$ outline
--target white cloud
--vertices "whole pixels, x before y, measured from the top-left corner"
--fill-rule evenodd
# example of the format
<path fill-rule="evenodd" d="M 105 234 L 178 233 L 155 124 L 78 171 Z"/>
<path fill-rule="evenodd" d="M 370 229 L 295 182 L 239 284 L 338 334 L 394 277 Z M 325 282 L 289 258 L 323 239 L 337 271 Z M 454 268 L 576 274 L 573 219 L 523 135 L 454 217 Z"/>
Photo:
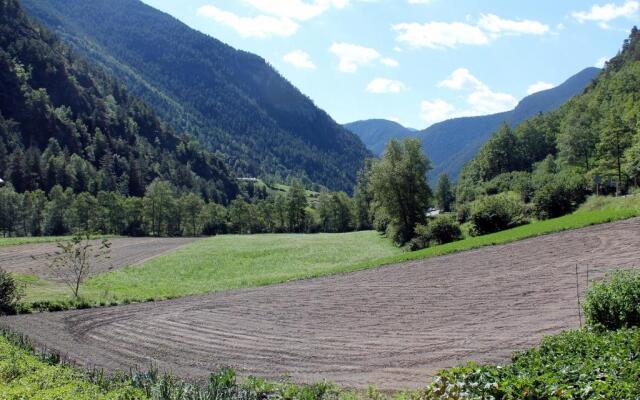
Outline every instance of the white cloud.
<path fill-rule="evenodd" d="M 298 30 L 299 25 L 290 19 L 261 15 L 253 17 L 241 17 L 233 13 L 223 10 L 211 5 L 207 5 L 200 7 L 197 11 L 197 15 L 210 18 L 233 29 L 242 36 L 247 37 L 266 38 L 274 36 L 285 37 L 293 35 Z"/>
<path fill-rule="evenodd" d="M 506 93 L 494 92 L 485 86 L 473 92 L 468 96 L 467 101 L 471 108 L 461 114 L 471 116 L 492 114 L 507 111 L 513 109 L 517 104 L 517 100 L 511 95 Z"/>
<path fill-rule="evenodd" d="M 316 69 L 316 65 L 313 63 L 309 54 L 301 50 L 294 50 L 283 57 L 284 61 L 292 65 L 297 68 L 302 69 Z"/>
<path fill-rule="evenodd" d="M 609 57 L 602 57 L 598 59 L 594 66 L 598 68 L 604 68 L 606 64 L 609 60 Z"/>
<path fill-rule="evenodd" d="M 556 85 L 546 82 L 540 81 L 533 84 L 528 87 L 527 92 L 528 95 L 553 88 Z"/>
<path fill-rule="evenodd" d="M 348 43 L 333 43 L 329 50 L 333 54 L 339 58 L 339 63 L 338 67 L 341 72 L 350 73 L 355 73 L 359 66 L 367 65 L 377 60 L 381 57 L 380 53 L 375 49 Z"/>
<path fill-rule="evenodd" d="M 452 118 L 455 112 L 456 108 L 451 104 L 441 99 L 437 99 L 433 101 L 427 101 L 429 100 L 422 101 L 420 106 L 421 110 L 421 118 L 425 121 L 430 125 L 439 122 Z"/>
<path fill-rule="evenodd" d="M 481 45 L 489 43 L 489 39 L 482 30 L 475 26 L 463 23 L 453 23 L 431 22 L 426 24 L 412 23 L 402 23 L 391 26 L 393 30 L 400 32 L 396 39 L 397 41 L 408 44 L 409 46 L 417 48 L 421 47 L 438 48 L 454 48 L 458 45 L 464 44 L 471 45 Z"/>
<path fill-rule="evenodd" d="M 394 68 L 399 66 L 399 62 L 397 60 L 390 58 L 383 58 L 380 62 L 386 66 Z"/>
<path fill-rule="evenodd" d="M 602 5 L 593 5 L 589 11 L 582 11 L 574 12 L 570 15 L 580 23 L 591 21 L 599 22 L 600 27 L 606 28 L 608 27 L 607 23 L 615 19 L 623 17 L 629 17 L 637 13 L 640 8 L 640 2 L 633 0 L 629 0 L 621 5 L 617 5 L 614 3 L 610 3 Z"/>
<path fill-rule="evenodd" d="M 261 12 L 279 17 L 303 21 L 309 20 L 316 17 L 333 8 L 338 9 L 344 8 L 350 2 L 347 0 L 316 0 L 311 2 L 307 2 L 302 0 L 242 0 Z"/>
<path fill-rule="evenodd" d="M 198 15 L 210 18 L 224 25 L 231 27 L 241 35 L 247 37 L 265 38 L 274 36 L 287 37 L 296 33 L 300 26 L 299 22 L 311 20 L 332 9 L 342 9 L 354 1 L 364 2 L 373 0 L 253 0 L 242 0 L 242 2 L 250 6 L 261 15 L 251 16 L 240 16 L 231 12 L 223 10 L 213 5 L 204 5 L 197 10 Z"/>
<path fill-rule="evenodd" d="M 421 115 L 424 120 L 431 124 L 452 118 L 492 114 L 509 110 L 514 108 L 518 101 L 510 94 L 493 91 L 485 84 L 473 75 L 465 68 L 459 68 L 452 73 L 449 78 L 440 82 L 438 86 L 450 89 L 456 91 L 462 91 L 466 92 L 466 97 L 467 107 L 464 109 L 458 109 L 453 105 L 441 99 L 430 101 L 423 101 L 421 105 Z"/>
<path fill-rule="evenodd" d="M 483 14 L 475 25 L 469 15 L 466 22 L 430 22 L 422 24 L 418 23 L 402 23 L 393 25 L 392 29 L 399 32 L 396 38 L 398 42 L 405 43 L 414 48 L 426 47 L 431 48 L 454 48 L 460 45 L 487 45 L 493 40 L 505 35 L 514 35 L 525 34 L 542 35 L 550 32 L 550 27 L 538 21 L 530 20 L 514 20 L 504 19 L 492 14 Z"/>
<path fill-rule="evenodd" d="M 367 85 L 366 92 L 379 94 L 388 93 L 399 93 L 407 89 L 406 88 L 405 84 L 399 81 L 382 78 L 376 78 Z"/>
<path fill-rule="evenodd" d="M 474 90 L 480 87 L 484 86 L 481 81 L 471 74 L 469 70 L 465 68 L 459 68 L 451 74 L 449 78 L 438 83 L 438 87 L 444 87 L 449 89 L 456 90 L 469 89 Z"/>
<path fill-rule="evenodd" d="M 529 20 L 513 20 L 503 19 L 493 14 L 489 14 L 485 15 L 482 15 L 477 25 L 484 30 L 494 35 L 509 34 L 525 34 L 542 35 L 548 33 L 550 29 L 549 26 L 537 21 Z"/>
<path fill-rule="evenodd" d="M 433 2 L 435 0 L 408 0 L 408 3 L 411 4 L 429 4 Z"/>

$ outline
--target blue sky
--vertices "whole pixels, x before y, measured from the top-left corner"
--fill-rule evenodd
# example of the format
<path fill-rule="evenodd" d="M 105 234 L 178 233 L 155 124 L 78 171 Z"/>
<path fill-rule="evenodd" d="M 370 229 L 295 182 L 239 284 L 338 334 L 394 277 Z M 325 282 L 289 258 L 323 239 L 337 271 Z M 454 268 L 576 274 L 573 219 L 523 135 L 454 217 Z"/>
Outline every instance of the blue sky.
<path fill-rule="evenodd" d="M 529 93 L 557 85 L 584 68 L 596 65 L 617 53 L 632 26 L 640 23 L 640 0 L 618 0 L 611 3 L 586 0 L 248 0 L 143 0 L 149 5 L 171 14 L 185 23 L 230 45 L 262 56 L 289 80 L 340 123 L 369 118 L 384 118 L 396 120 L 410 127 L 423 128 L 441 120 L 457 116 L 478 115 L 508 110 Z"/>

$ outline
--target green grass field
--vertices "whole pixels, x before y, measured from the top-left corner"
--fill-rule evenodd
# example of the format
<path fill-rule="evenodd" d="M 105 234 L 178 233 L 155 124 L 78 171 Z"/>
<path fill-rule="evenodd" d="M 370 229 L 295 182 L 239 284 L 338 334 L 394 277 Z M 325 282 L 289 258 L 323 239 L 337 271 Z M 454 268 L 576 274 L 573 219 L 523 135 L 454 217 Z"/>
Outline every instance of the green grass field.
<path fill-rule="evenodd" d="M 82 291 L 82 297 L 90 303 L 133 301 L 168 298 L 240 288 L 259 286 L 299 279 L 348 271 L 354 265 L 403 253 L 375 231 L 339 234 L 293 235 L 289 234 L 241 235 L 226 235 L 200 240 L 182 248 L 173 253 L 153 259 L 141 266 L 132 267 L 94 277 L 87 282 Z M 20 280 L 27 284 L 27 303 L 37 301 L 60 301 L 68 298 L 68 290 L 65 286 L 28 276 L 20 276 Z"/>
<path fill-rule="evenodd" d="M 349 272 L 408 261 L 417 260 L 488 246 L 506 243 L 570 229 L 631 218 L 640 215 L 640 208 L 618 208 L 610 204 L 602 209 L 591 211 L 580 210 L 570 215 L 545 221 L 539 221 L 512 229 L 484 236 L 468 238 L 460 241 L 413 252 L 403 252 L 376 232 L 363 232 L 339 234 L 290 235 L 226 235 L 201 240 L 180 249 L 176 252 L 153 259 L 141 266 L 131 267 L 96 276 L 85 284 L 81 293 L 84 300 L 90 304 L 103 304 L 163 299 L 235 289 L 268 285 L 294 280 Z M 26 284 L 27 290 L 26 304 L 47 301 L 60 302 L 69 300 L 69 290 L 63 285 L 28 276 L 18 276 L 19 280 Z"/>

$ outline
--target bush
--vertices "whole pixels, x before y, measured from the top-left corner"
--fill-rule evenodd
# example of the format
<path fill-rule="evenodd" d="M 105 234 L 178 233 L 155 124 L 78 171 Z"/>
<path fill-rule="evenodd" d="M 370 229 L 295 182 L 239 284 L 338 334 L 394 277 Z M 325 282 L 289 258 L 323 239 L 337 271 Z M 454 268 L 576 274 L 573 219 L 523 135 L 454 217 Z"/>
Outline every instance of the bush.
<path fill-rule="evenodd" d="M 502 193 L 497 195 L 483 197 L 477 200 L 472 204 L 470 216 L 470 220 L 473 226 L 473 232 L 476 236 L 495 232 L 511 228 L 526 223 L 524 203 L 520 200 L 518 195 L 511 193 Z"/>
<path fill-rule="evenodd" d="M 444 215 L 440 215 L 431 220 L 427 228 L 427 233 L 430 241 L 440 244 L 448 243 L 462 239 L 462 234 L 459 223 L 457 221 L 452 215 Z"/>
<path fill-rule="evenodd" d="M 588 190 L 589 183 L 585 177 L 576 173 L 565 173 L 554 177 L 549 181 L 542 185 L 536 192 L 533 198 L 533 202 L 535 205 L 535 211 L 537 216 L 542 219 L 553 218 L 559 217 L 574 211 L 581 203 L 585 201 Z"/>
<path fill-rule="evenodd" d="M 640 272 L 633 272 L 619 271 L 612 274 L 607 280 L 597 283 L 588 291 L 584 309 L 588 323 L 595 328 L 611 330 L 615 330 L 623 328 L 640 327 Z"/>
<path fill-rule="evenodd" d="M 14 278 L 7 272 L 0 268 L 0 315 L 8 315 L 15 314 L 20 300 L 23 296 L 23 288 L 15 282 Z"/>
<path fill-rule="evenodd" d="M 415 234 L 408 244 L 408 249 L 412 251 L 419 250 L 428 247 L 432 244 L 443 244 L 462 239 L 462 232 L 459 224 L 454 216 L 450 214 L 443 214 L 434 218 L 429 221 L 428 225 L 418 224 L 414 231 Z"/>

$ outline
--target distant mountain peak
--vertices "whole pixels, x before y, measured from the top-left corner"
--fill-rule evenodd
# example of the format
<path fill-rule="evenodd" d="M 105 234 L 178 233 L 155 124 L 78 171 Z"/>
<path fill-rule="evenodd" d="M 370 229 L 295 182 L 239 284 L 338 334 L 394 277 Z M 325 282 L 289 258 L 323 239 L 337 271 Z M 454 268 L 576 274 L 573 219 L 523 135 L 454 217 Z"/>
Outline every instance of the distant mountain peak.
<path fill-rule="evenodd" d="M 513 126 L 539 113 L 545 113 L 556 109 L 573 97 L 582 93 L 601 72 L 600 68 L 588 67 L 574 75 L 561 84 L 553 88 L 534 93 L 522 99 L 513 110 L 484 116 L 462 117 L 439 122 L 421 131 L 414 131 L 392 121 L 375 119 L 353 122 L 344 126 L 358 135 L 369 149 L 376 154 L 381 154 L 386 143 L 392 138 L 400 138 L 408 136 L 415 136 L 421 139 L 426 153 L 435 165 L 429 177 L 433 183 L 441 173 L 447 173 L 451 178 L 456 179 L 464 165 L 475 156 L 481 147 L 499 127 L 503 122 Z"/>

